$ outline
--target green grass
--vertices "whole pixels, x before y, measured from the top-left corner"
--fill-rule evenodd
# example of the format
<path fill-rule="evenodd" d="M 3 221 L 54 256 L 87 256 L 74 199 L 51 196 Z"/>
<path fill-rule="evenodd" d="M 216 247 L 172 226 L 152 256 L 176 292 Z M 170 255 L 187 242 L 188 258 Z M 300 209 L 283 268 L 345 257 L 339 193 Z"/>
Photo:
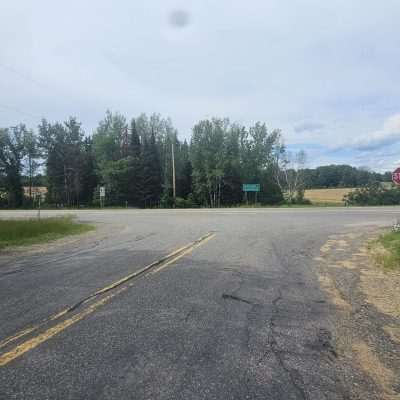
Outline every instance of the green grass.
<path fill-rule="evenodd" d="M 47 218 L 39 220 L 35 219 L 23 220 L 0 220 L 0 249 L 4 249 L 5 247 L 27 245 L 46 242 L 60 238 L 69 235 L 74 235 L 83 233 L 95 229 L 92 225 L 75 222 L 71 217 L 63 217 L 61 218 Z"/>
<path fill-rule="evenodd" d="M 378 248 L 375 247 L 374 251 L 376 260 L 382 266 L 387 269 L 400 269 L 400 232 L 391 232 L 382 235 L 378 240 Z"/>

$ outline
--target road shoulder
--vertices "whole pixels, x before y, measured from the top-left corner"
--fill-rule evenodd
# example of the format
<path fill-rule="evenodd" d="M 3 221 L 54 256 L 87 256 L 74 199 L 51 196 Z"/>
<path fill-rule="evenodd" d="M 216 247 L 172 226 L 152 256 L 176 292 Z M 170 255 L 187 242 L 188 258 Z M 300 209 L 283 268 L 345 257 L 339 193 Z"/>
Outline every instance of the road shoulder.
<path fill-rule="evenodd" d="M 367 245 L 382 232 L 370 227 L 358 232 L 345 233 L 330 236 L 327 242 L 321 247 L 319 256 L 315 258 L 320 284 L 335 307 L 336 345 L 341 367 L 342 378 L 351 395 L 352 399 L 400 399 L 400 385 L 397 378 L 400 374 L 400 273 L 396 271 L 386 271 L 375 264 Z"/>

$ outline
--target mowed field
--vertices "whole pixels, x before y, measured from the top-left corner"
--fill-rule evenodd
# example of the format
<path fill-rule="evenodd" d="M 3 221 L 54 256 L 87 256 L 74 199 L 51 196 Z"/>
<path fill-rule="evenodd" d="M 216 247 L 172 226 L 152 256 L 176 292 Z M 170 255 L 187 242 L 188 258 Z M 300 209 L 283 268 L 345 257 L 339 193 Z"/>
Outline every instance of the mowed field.
<path fill-rule="evenodd" d="M 354 189 L 352 188 L 333 188 L 329 189 L 311 189 L 305 191 L 305 198 L 310 200 L 313 203 L 318 204 L 318 203 L 322 204 L 326 203 L 327 204 L 331 204 L 344 205 L 343 197 Z"/>

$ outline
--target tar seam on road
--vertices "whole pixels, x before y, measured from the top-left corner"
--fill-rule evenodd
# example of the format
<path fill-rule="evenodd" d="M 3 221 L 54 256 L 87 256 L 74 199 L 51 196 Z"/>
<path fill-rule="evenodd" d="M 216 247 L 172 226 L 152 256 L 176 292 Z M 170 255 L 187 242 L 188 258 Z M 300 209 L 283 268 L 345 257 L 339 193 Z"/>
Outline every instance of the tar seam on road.
<path fill-rule="evenodd" d="M 118 288 L 119 289 L 95 302 L 80 312 L 65 320 L 49 328 L 43 332 L 19 344 L 7 352 L 0 355 L 0 367 L 3 366 L 56 335 L 70 326 L 81 320 L 109 301 L 114 297 L 124 291 L 130 286 L 120 286 L 138 277 L 157 273 L 191 252 L 196 248 L 206 243 L 214 237 L 216 233 L 210 232 L 195 241 L 174 251 L 166 256 L 127 276 L 97 291 L 70 307 L 44 320 L 38 324 L 20 331 L 14 335 L 7 338 L 0 342 L 0 348 L 2 348 L 24 336 L 25 336 L 45 325 L 59 319 L 75 310 L 82 305 L 99 296 Z"/>

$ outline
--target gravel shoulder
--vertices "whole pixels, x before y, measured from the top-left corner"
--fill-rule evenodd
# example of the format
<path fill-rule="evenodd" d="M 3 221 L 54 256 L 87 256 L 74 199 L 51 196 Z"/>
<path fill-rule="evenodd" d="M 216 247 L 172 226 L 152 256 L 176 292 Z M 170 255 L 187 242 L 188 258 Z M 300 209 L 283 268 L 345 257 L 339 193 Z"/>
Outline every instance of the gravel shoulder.
<path fill-rule="evenodd" d="M 363 229 L 356 233 L 345 233 L 331 236 L 321 248 L 319 256 L 315 258 L 317 271 L 321 285 L 336 309 L 335 317 L 336 335 L 336 350 L 342 367 L 341 374 L 352 399 L 383 399 L 391 400 L 400 399 L 400 385 L 398 379 L 400 372 L 400 273 L 396 271 L 387 271 L 376 265 L 368 245 L 382 232 L 371 226 Z"/>

